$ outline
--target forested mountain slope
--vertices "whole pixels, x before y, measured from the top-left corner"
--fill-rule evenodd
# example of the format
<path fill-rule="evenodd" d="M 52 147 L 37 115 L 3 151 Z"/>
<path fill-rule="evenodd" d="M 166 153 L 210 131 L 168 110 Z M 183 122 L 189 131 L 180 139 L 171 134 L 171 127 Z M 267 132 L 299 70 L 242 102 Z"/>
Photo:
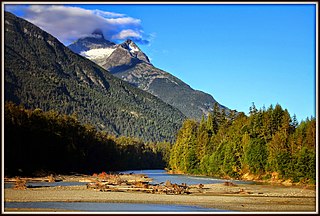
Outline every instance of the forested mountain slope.
<path fill-rule="evenodd" d="M 65 114 L 76 114 L 78 119 L 83 123 L 89 123 L 94 125 L 99 129 L 118 135 L 132 136 L 153 141 L 174 141 L 176 133 L 185 117 L 179 110 L 165 103 L 156 97 L 129 84 L 115 77 L 105 70 L 91 61 L 73 52 L 52 36 L 34 25 L 5 11 L 5 47 L 5 68 L 5 101 L 12 101 L 17 104 L 22 104 L 27 108 L 39 108 L 45 111 L 50 110 L 55 110 Z"/>

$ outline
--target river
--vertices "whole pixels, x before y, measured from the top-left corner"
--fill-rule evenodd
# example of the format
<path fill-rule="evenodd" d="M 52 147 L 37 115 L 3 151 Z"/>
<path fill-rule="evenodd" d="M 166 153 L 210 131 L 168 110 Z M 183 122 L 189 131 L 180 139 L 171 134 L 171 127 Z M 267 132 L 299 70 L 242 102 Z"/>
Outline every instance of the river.
<path fill-rule="evenodd" d="M 213 184 L 226 182 L 227 180 L 223 179 L 216 178 L 203 176 L 196 176 L 180 174 L 169 174 L 164 170 L 132 170 L 128 171 L 120 172 L 122 173 L 127 174 L 129 173 L 140 174 L 144 174 L 153 179 L 153 184 L 159 184 L 168 180 L 172 183 L 180 184 L 182 183 L 186 183 L 187 185 L 204 184 Z M 234 183 L 249 184 L 255 184 L 254 182 L 250 181 L 230 180 L 228 180 Z"/>

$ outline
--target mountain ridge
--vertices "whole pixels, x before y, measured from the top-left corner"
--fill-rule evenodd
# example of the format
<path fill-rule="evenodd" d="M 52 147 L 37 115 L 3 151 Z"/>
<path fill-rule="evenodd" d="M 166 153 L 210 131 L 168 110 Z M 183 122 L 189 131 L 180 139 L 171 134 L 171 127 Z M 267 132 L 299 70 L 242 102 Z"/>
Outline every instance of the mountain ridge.
<path fill-rule="evenodd" d="M 178 78 L 169 73 L 154 66 L 150 61 L 148 57 L 133 41 L 129 39 L 120 44 L 109 46 L 105 46 L 105 55 L 102 54 L 98 56 L 93 54 L 87 55 L 91 52 L 96 52 L 100 51 L 96 49 L 87 48 L 87 51 L 82 51 L 78 48 L 83 45 L 84 37 L 82 40 L 78 40 L 68 46 L 72 50 L 77 53 L 86 57 L 112 73 L 113 75 L 126 81 L 133 85 L 158 97 L 165 102 L 178 109 L 186 116 L 200 121 L 203 115 L 206 115 L 213 110 L 214 104 L 217 103 L 220 109 L 225 109 L 227 114 L 229 112 L 228 108 L 218 103 L 211 95 L 199 90 L 195 90 Z"/>

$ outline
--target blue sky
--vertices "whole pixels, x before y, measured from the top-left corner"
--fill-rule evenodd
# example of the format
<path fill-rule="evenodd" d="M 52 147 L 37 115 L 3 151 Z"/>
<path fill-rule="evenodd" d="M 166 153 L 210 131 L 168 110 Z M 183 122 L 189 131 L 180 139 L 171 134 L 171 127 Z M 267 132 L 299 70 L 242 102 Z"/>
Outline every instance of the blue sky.
<path fill-rule="evenodd" d="M 108 39 L 118 42 L 124 40 L 126 36 L 134 37 L 142 50 L 148 55 L 155 66 L 176 76 L 194 88 L 211 94 L 219 103 L 247 114 L 253 101 L 258 108 L 279 104 L 284 108 L 288 109 L 291 115 L 296 114 L 299 121 L 311 116 L 315 116 L 316 97 L 315 44 L 315 5 L 220 5 L 213 4 L 209 5 L 64 5 L 65 9 L 70 6 L 88 11 L 95 11 L 95 15 L 101 15 L 101 11 L 113 12 L 102 16 L 108 20 L 108 26 L 101 22 L 105 29 L 105 34 L 109 34 Z M 74 34 L 67 34 L 62 23 L 67 23 L 66 15 L 51 17 L 48 11 L 43 11 L 43 15 L 38 13 L 39 9 L 33 11 L 37 11 L 37 16 L 31 16 L 28 7 L 15 7 L 5 8 L 9 11 L 35 22 L 67 45 L 78 35 L 83 34 L 87 31 L 87 27 L 79 17 L 73 27 L 83 29 L 82 33 L 74 30 Z M 72 17 L 71 9 L 68 13 Z M 41 15 L 46 17 L 41 20 Z M 91 18 L 85 18 L 86 22 Z M 48 18 L 53 20 L 48 22 Z M 52 26 L 47 26 L 50 22 Z M 74 16 L 78 15 L 75 11 Z"/>

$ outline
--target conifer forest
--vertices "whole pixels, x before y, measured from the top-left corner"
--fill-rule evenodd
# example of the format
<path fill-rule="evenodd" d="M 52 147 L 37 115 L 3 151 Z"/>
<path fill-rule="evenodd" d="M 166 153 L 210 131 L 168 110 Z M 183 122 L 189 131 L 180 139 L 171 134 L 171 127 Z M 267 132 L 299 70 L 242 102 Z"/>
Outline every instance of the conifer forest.
<path fill-rule="evenodd" d="M 278 104 L 274 107 L 257 109 L 254 104 L 250 107 L 249 116 L 231 110 L 228 114 L 214 105 L 213 111 L 199 122 L 191 119 L 185 120 L 176 137 L 175 143 L 163 142 L 146 142 L 133 137 L 115 136 L 103 131 L 97 131 L 94 126 L 87 124 L 81 124 L 77 119 L 76 114 L 70 116 L 52 111 L 45 112 L 39 109 L 29 110 L 8 101 L 5 105 L 5 153 L 6 175 L 34 175 L 38 173 L 51 172 L 60 173 L 77 172 L 86 173 L 134 169 L 152 169 L 167 168 L 176 173 L 194 174 L 236 179 L 241 179 L 247 174 L 255 175 L 257 179 L 269 179 L 276 173 L 280 179 L 289 179 L 293 181 L 314 184 L 316 177 L 316 120 L 312 117 L 298 123 L 295 114 L 291 117 L 288 110 L 284 109 Z"/>
<path fill-rule="evenodd" d="M 282 179 L 289 179 L 295 182 L 304 182 L 315 183 L 316 175 L 316 122 L 315 118 L 308 118 L 304 121 L 298 123 L 295 114 L 291 117 L 288 110 L 284 109 L 278 104 L 274 107 L 272 106 L 258 110 L 253 103 L 248 116 L 243 113 L 236 113 L 231 111 L 228 115 L 224 112 L 214 107 L 213 112 L 209 114 L 208 118 L 203 118 L 200 123 L 189 119 L 184 122 L 182 127 L 178 133 L 176 141 L 171 150 L 169 165 L 174 172 L 198 174 L 239 179 L 246 174 L 254 175 L 259 179 L 269 179 L 275 174 Z"/>

